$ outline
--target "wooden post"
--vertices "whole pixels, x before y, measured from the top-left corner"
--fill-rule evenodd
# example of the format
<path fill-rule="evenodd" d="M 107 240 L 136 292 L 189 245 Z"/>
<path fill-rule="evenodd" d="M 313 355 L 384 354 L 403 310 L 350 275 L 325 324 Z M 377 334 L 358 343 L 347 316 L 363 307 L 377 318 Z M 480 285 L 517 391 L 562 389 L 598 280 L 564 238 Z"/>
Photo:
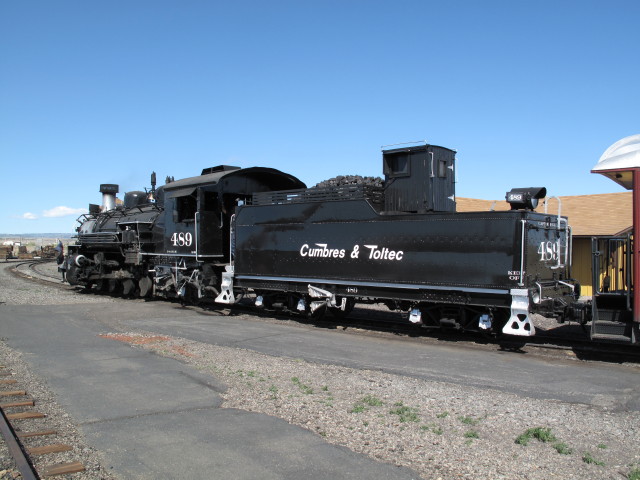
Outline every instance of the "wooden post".
<path fill-rule="evenodd" d="M 640 203 L 640 169 L 636 167 L 633 171 L 633 253 L 633 318 L 634 322 L 640 323 L 640 293 L 636 290 L 640 290 Z"/>

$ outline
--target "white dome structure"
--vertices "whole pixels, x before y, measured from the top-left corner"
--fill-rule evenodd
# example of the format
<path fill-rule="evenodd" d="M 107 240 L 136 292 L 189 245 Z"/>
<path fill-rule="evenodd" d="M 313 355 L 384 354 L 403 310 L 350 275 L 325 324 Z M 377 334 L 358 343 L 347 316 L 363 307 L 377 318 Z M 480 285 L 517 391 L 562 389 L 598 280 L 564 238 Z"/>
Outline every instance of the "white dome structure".
<path fill-rule="evenodd" d="M 633 188 L 633 170 L 640 169 L 640 134 L 630 136 L 626 137 L 616 142 L 612 145 L 603 153 L 598 162 L 591 172 L 603 174 L 624 187 L 629 190 Z"/>

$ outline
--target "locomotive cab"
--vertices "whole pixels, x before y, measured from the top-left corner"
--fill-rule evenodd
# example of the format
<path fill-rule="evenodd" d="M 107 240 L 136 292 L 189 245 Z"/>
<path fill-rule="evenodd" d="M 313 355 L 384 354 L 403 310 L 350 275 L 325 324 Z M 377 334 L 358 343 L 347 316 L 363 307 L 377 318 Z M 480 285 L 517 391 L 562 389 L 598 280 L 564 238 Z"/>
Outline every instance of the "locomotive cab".
<path fill-rule="evenodd" d="M 256 167 L 245 169 L 238 167 L 223 165 L 204 169 L 200 176 L 172 182 L 165 186 L 165 210 L 164 249 L 169 256 L 192 256 L 198 261 L 210 261 L 221 264 L 228 263 L 230 252 L 229 248 L 231 219 L 238 205 L 249 201 L 254 193 L 285 189 L 304 188 L 305 184 L 294 177 L 274 169 Z"/>

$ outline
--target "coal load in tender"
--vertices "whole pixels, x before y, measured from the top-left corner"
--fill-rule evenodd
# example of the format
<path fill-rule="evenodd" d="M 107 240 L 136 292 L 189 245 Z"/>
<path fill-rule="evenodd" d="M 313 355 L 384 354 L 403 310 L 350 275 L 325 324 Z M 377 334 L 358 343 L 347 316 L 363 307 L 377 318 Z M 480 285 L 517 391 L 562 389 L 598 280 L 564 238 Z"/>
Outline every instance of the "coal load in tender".
<path fill-rule="evenodd" d="M 384 184 L 384 180 L 379 177 L 365 177 L 357 175 L 350 175 L 342 176 L 342 175 L 325 180 L 317 184 L 314 188 L 322 188 L 335 187 L 347 185 L 364 185 L 373 187 L 382 188 Z"/>

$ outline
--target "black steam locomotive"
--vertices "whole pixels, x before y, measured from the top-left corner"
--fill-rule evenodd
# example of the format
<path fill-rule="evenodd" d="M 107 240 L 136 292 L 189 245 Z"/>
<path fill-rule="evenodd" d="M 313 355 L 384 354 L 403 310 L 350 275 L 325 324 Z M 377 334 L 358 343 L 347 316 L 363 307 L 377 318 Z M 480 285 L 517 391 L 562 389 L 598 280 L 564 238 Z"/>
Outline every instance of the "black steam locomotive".
<path fill-rule="evenodd" d="M 506 195 L 512 210 L 456 213 L 454 171 L 455 151 L 439 146 L 423 145 L 383 150 L 384 182 L 380 185 L 360 183 L 307 188 L 299 179 L 275 169 L 220 166 L 204 170 L 200 176 L 170 182 L 147 192 L 128 192 L 121 207 L 115 204 L 116 185 L 102 185 L 103 207 L 90 206 L 90 213 L 80 218 L 76 244 L 69 247 L 68 282 L 111 292 L 179 298 L 192 303 L 207 298 L 230 305 L 249 292 L 257 307 L 287 310 L 318 317 L 327 311 L 344 317 L 357 303 L 381 303 L 406 313 L 408 321 L 427 326 L 445 326 L 526 336 L 535 334 L 532 312 L 564 318 L 582 314 L 575 306 L 580 287 L 570 279 L 571 231 L 565 217 L 533 212 L 539 198 L 546 196 L 545 188 L 514 189 Z"/>

